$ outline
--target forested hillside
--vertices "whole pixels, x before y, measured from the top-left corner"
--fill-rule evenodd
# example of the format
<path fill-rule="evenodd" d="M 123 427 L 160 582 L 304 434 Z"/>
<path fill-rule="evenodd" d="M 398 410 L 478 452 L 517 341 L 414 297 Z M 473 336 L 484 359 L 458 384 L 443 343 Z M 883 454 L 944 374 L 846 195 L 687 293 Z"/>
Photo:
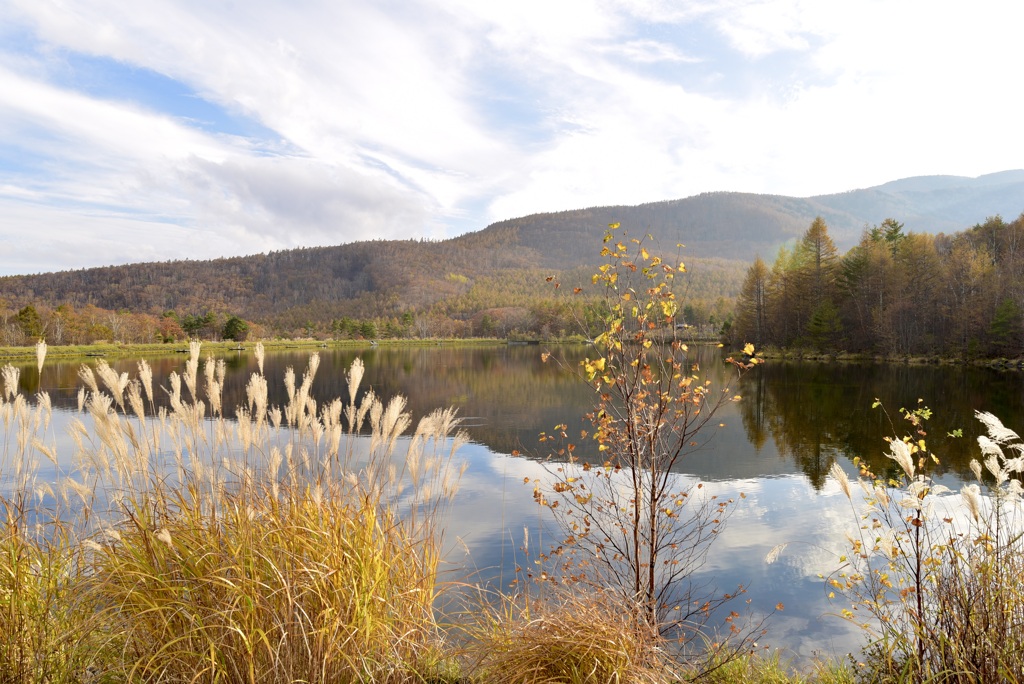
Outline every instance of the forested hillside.
<path fill-rule="evenodd" d="M 987 356 L 1019 357 L 1024 351 L 1024 213 L 1009 223 L 996 216 L 960 233 L 932 235 L 905 230 L 904 224 L 891 218 L 863 232 L 860 242 L 842 256 L 834 244 L 825 221 L 816 219 L 793 249 L 781 251 L 770 266 L 758 257 L 748 270 L 735 312 L 734 340 L 781 347 L 901 355 L 939 354 L 968 358 Z"/>
<path fill-rule="evenodd" d="M 234 316 L 247 322 L 249 331 L 265 335 L 337 337 L 457 337 L 479 335 L 557 335 L 570 333 L 574 316 L 563 310 L 545 278 L 553 273 L 572 281 L 585 282 L 591 269 L 569 249 L 524 244 L 513 228 L 499 228 L 444 241 L 376 241 L 208 261 L 178 261 L 118 266 L 0 279 L 0 344 L 29 344 L 42 337 L 55 344 L 85 343 L 101 339 L 131 342 L 181 339 L 187 336 L 229 337 L 224 328 Z M 724 318 L 738 290 L 746 264 L 737 260 L 689 259 L 691 273 L 685 287 L 696 319 Z M 587 239 L 590 263 L 596 263 L 603 226 L 598 226 Z"/>
<path fill-rule="evenodd" d="M 609 223 L 621 223 L 633 236 L 654 235 L 655 249 L 686 261 L 689 270 L 678 295 L 686 301 L 688 323 L 719 325 L 727 321 L 748 264 L 757 254 L 772 258 L 782 248 L 792 249 L 815 217 L 821 217 L 839 246 L 853 246 L 864 228 L 894 215 L 910 231 L 928 233 L 963 229 L 995 214 L 1016 215 L 1024 205 L 1024 170 L 974 178 L 934 177 L 907 179 L 870 189 L 809 199 L 722 192 L 631 207 L 603 207 L 528 216 L 496 223 L 480 231 L 442 241 L 375 241 L 283 251 L 209 261 L 169 261 L 0 278 L 0 344 L 29 344 L 42 337 L 53 343 L 84 343 L 100 339 L 119 341 L 176 340 L 188 335 L 238 337 L 250 333 L 290 336 L 353 337 L 506 335 L 555 335 L 567 333 L 581 312 L 568 312 L 546 284 L 546 276 L 557 275 L 560 281 L 586 283 L 598 259 L 601 237 Z"/>

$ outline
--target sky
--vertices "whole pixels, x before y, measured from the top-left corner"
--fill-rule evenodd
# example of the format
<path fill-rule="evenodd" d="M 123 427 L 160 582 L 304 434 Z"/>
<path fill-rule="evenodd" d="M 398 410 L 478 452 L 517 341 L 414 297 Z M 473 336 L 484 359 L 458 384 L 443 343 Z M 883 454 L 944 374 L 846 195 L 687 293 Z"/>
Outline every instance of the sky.
<path fill-rule="evenodd" d="M 210 258 L 374 239 L 444 239 L 531 213 L 682 198 L 709 191 L 741 191 L 806 197 L 868 187 L 904 177 L 939 174 L 971 176 L 1024 167 L 1019 36 L 1024 4 L 999 0 L 857 0 L 429 0 L 0 0 L 0 274 L 35 273 L 131 262 Z"/>

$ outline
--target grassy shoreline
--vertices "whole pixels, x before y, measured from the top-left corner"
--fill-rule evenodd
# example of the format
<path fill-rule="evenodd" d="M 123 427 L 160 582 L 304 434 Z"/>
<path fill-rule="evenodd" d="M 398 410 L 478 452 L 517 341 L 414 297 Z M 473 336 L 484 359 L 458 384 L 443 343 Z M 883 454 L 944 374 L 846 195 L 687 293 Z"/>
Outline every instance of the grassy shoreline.
<path fill-rule="evenodd" d="M 315 349 L 367 349 L 375 346 L 384 347 L 450 346 L 455 347 L 506 345 L 509 341 L 489 338 L 474 338 L 470 339 L 400 339 L 371 341 L 367 340 L 329 340 L 297 339 L 258 340 L 267 351 L 292 348 Z M 189 353 L 189 341 L 171 343 L 147 343 L 143 344 L 101 343 L 85 345 L 47 345 L 47 358 L 123 357 L 127 356 L 148 357 Z M 35 361 L 36 351 L 34 346 L 0 346 L 0 361 Z M 254 340 L 239 343 L 234 341 L 202 341 L 204 352 L 223 352 L 241 349 L 252 350 L 258 341 Z"/>
<path fill-rule="evenodd" d="M 821 352 L 805 349 L 767 347 L 758 349 L 757 356 L 767 362 L 855 363 L 902 365 L 965 366 L 1011 371 L 1024 370 L 1024 358 L 981 358 L 969 359 L 936 355 L 903 355 L 893 356 L 873 353 Z M 241 349 L 251 351 L 259 341 L 266 350 L 299 349 L 351 349 L 355 350 L 385 347 L 449 347 L 500 346 L 528 343 L 522 340 L 511 340 L 492 338 L 443 339 L 439 338 L 416 339 L 403 338 L 375 340 L 331 340 L 297 339 L 252 340 L 239 343 L 234 341 L 202 341 L 204 352 L 222 353 Z M 84 359 L 94 357 L 129 357 L 150 358 L 188 353 L 188 341 L 149 344 L 101 343 L 85 345 L 47 346 L 47 357 L 53 359 Z M 36 356 L 35 346 L 0 346 L 0 362 L 34 363 Z M 582 337 L 545 341 L 544 344 L 562 344 L 587 343 Z M 711 341 L 693 340 L 692 344 L 715 343 Z"/>
<path fill-rule="evenodd" d="M 831 352 L 821 352 L 804 349 L 789 349 L 773 347 L 758 348 L 758 357 L 768 361 L 804 361 L 822 363 L 877 363 L 905 365 L 968 366 L 979 367 L 987 367 L 1008 370 L 1024 370 L 1024 358 L 1014 358 L 1010 359 L 1001 357 L 989 358 L 982 357 L 970 359 L 937 355 L 890 355 L 869 353 Z"/>

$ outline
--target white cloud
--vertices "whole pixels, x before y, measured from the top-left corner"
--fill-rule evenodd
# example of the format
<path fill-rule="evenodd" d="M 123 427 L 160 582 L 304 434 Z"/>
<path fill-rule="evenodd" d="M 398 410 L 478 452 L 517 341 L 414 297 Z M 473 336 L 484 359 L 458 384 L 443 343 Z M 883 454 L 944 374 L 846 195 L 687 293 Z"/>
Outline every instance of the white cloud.
<path fill-rule="evenodd" d="M 240 7 L 207 2 L 155 0 L 142 6 L 107 0 L 13 0 L 0 9 L 7 53 L 0 53 L 0 130 L 13 163 L 0 164 L 0 196 L 22 202 L 19 217 L 38 207 L 37 227 L 65 212 L 58 225 L 72 224 L 77 215 L 121 217 L 133 224 L 148 216 L 240 240 L 225 253 L 375 237 L 440 235 L 531 212 L 675 198 L 715 189 L 805 195 L 841 191 L 916 174 L 941 173 L 973 175 L 1022 166 L 1024 138 L 1016 134 L 1014 76 L 1016 35 L 1024 10 L 1005 3 L 867 2 L 848 7 L 801 0 L 742 0 L 676 3 L 663 0 L 437 1 L 406 0 L 395 5 L 319 0 L 297 7 L 273 0 L 255 0 Z M 83 54 L 107 64 L 159 73 L 258 131 L 250 138 L 185 119 L 162 105 L 159 94 L 132 92 L 130 83 L 98 93 L 74 79 Z M 153 245 L 158 252 L 177 257 L 173 244 Z M 54 259 L 51 268 L 83 265 Z"/>
<path fill-rule="evenodd" d="M 733 48 L 751 57 L 758 58 L 782 50 L 804 51 L 810 47 L 809 28 L 805 20 L 805 3 L 788 0 L 770 0 L 741 3 L 730 11 L 723 12 L 716 23 L 718 28 L 726 37 Z"/>
<path fill-rule="evenodd" d="M 200 217 L 211 224 L 235 226 L 239 233 L 277 242 L 279 246 L 301 245 L 304 239 L 320 243 L 342 240 L 403 237 L 406 225 L 424 225 L 428 208 L 423 199 L 385 178 L 376 177 L 342 166 L 331 166 L 311 159 L 270 157 L 251 159 L 236 159 L 220 164 L 198 159 L 181 173 L 183 182 L 200 207 Z"/>
<path fill-rule="evenodd" d="M 634 40 L 615 46 L 607 51 L 613 54 L 618 54 L 631 61 L 642 63 L 672 62 L 691 63 L 699 63 L 701 59 L 687 55 L 674 46 L 661 42 L 649 40 Z"/>

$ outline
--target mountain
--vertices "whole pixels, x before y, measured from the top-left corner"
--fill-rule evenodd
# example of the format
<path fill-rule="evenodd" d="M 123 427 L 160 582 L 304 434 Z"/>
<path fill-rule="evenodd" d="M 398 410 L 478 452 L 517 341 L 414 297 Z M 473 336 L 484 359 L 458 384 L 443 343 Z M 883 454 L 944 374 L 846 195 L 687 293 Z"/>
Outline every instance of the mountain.
<path fill-rule="evenodd" d="M 1024 169 L 978 177 L 932 176 L 905 179 L 866 189 L 807 198 L 728 192 L 707 193 L 688 198 L 633 206 L 600 207 L 533 215 L 497 222 L 480 231 L 442 241 L 371 241 L 328 247 L 307 248 L 207 261 L 169 261 L 0 278 L 0 315 L 6 299 L 8 313 L 28 304 L 52 308 L 61 304 L 157 314 L 172 309 L 180 313 L 229 312 L 285 332 L 344 317 L 390 317 L 402 312 L 435 310 L 460 321 L 491 307 L 526 307 L 548 292 L 544 276 L 557 272 L 582 281 L 597 258 L 606 226 L 618 222 L 634 236 L 650 233 L 667 253 L 683 242 L 691 298 L 709 301 L 735 296 L 748 263 L 757 254 L 770 261 L 780 246 L 799 238 L 817 215 L 823 216 L 839 249 L 854 245 L 863 229 L 891 217 L 904 223 L 906 231 L 947 232 L 965 229 L 997 213 L 1013 219 L 1024 209 Z"/>
<path fill-rule="evenodd" d="M 903 223 L 906 231 L 936 233 L 962 230 L 998 214 L 1011 221 L 1024 211 L 1024 169 L 971 178 L 954 176 L 932 176 L 903 179 L 872 188 L 806 198 L 727 192 L 706 193 L 688 198 L 630 206 L 609 206 L 529 216 L 495 223 L 484 231 L 518 228 L 522 243 L 574 261 L 585 260 L 592 251 L 593 240 L 608 223 L 620 222 L 635 234 L 649 232 L 668 244 L 684 243 L 690 255 L 751 261 L 757 254 L 770 261 L 780 246 L 801 236 L 816 216 L 824 218 L 835 242 L 842 251 L 856 244 L 864 227 L 876 225 L 891 217 Z"/>

